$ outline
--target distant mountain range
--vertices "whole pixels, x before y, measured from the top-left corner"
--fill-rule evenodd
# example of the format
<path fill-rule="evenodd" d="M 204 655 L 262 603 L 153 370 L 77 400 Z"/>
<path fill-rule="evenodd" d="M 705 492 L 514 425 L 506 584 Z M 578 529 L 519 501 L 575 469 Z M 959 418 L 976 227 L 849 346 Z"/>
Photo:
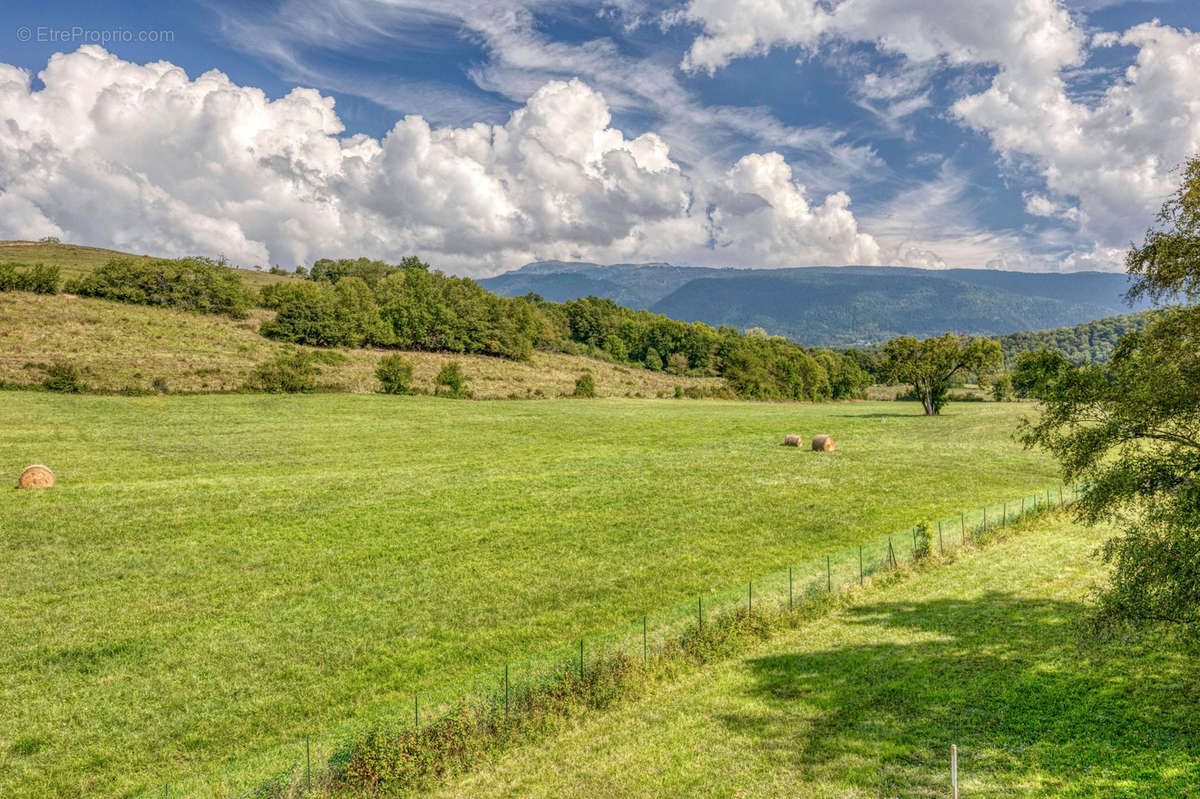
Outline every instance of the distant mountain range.
<path fill-rule="evenodd" d="M 479 282 L 490 291 L 511 297 L 535 292 L 548 300 L 560 302 L 587 296 L 605 297 L 630 308 L 645 309 L 677 319 L 741 328 L 759 327 L 809 346 L 854 346 L 871 344 L 904 334 L 925 337 L 951 331 L 982 335 L 997 335 L 1062 327 L 1149 307 L 1144 302 L 1131 306 L 1123 302 L 1128 280 L 1124 274 L 1095 272 L 1043 273 L 966 269 L 930 270 L 902 267 L 806 267 L 775 269 L 747 269 L 680 267 L 667 264 L 614 264 L 544 261 Z"/>

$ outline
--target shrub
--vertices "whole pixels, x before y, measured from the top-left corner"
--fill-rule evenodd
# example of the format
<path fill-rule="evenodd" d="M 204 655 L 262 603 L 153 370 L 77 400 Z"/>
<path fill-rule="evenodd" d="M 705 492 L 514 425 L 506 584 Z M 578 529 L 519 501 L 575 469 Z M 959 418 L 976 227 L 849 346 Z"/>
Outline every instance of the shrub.
<path fill-rule="evenodd" d="M 61 362 L 57 362 L 48 366 L 46 370 L 47 374 L 42 384 L 47 390 L 64 393 L 79 393 L 87 390 L 87 385 L 82 381 L 82 377 L 78 368 L 72 364 Z"/>
<path fill-rule="evenodd" d="M 48 266 L 41 264 L 31 266 L 8 263 L 0 265 L 0 291 L 26 291 L 42 294 L 56 294 L 59 288 L 60 272 L 58 266 Z"/>
<path fill-rule="evenodd" d="M 596 398 L 596 387 L 594 379 L 591 374 L 585 373 L 576 380 L 574 391 L 572 396 L 579 398 Z"/>
<path fill-rule="evenodd" d="M 413 376 L 413 368 L 410 362 L 398 354 L 391 354 L 381 358 L 375 373 L 382 385 L 382 393 L 389 394 L 406 394 L 410 392 Z"/>
<path fill-rule="evenodd" d="M 663 362 L 661 357 L 657 350 L 652 347 L 647 350 L 644 360 L 646 368 L 656 371 L 661 371 L 663 368 Z"/>
<path fill-rule="evenodd" d="M 1007 373 L 1002 373 L 993 378 L 991 386 L 991 391 L 994 401 L 1000 402 L 1009 401 L 1012 397 L 1013 389 L 1011 376 Z"/>
<path fill-rule="evenodd" d="M 389 330 L 381 318 L 372 292 L 360 277 L 345 277 L 332 286 L 326 282 L 305 281 L 264 288 L 260 293 L 260 301 L 265 307 L 277 309 L 276 318 L 263 324 L 261 332 L 265 337 L 312 346 L 341 346 L 354 347 L 370 344 L 386 345 L 393 340 Z"/>
<path fill-rule="evenodd" d="M 688 358 L 685 354 L 676 352 L 670 355 L 667 362 L 667 371 L 672 374 L 680 376 L 685 375 L 689 368 Z"/>
<path fill-rule="evenodd" d="M 456 361 L 448 361 L 439 371 L 435 381 L 437 389 L 446 388 L 449 396 L 458 397 L 464 395 L 465 377 L 460 364 Z"/>
<path fill-rule="evenodd" d="M 321 372 L 319 356 L 313 352 L 288 348 L 280 352 L 274 360 L 263 363 L 255 368 L 248 382 L 248 387 L 270 393 L 306 393 L 315 390 L 315 379 Z"/>
<path fill-rule="evenodd" d="M 926 521 L 922 521 L 915 527 L 914 548 L 914 559 L 921 560 L 931 555 L 933 551 L 933 523 Z"/>
<path fill-rule="evenodd" d="M 68 283 L 67 288 L 71 293 L 136 304 L 172 307 L 209 313 L 219 313 L 239 318 L 244 316 L 251 299 L 250 293 L 243 287 L 237 274 L 222 264 L 201 258 L 137 260 L 126 258 L 115 258 L 82 278 Z"/>

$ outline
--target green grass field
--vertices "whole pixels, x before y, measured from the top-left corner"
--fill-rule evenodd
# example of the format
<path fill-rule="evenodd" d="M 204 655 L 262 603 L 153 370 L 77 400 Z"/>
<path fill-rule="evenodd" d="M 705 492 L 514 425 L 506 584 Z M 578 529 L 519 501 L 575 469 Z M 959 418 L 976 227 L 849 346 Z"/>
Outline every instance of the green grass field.
<path fill-rule="evenodd" d="M 0 795 L 119 795 L 188 775 L 392 705 L 425 690 L 688 599 L 931 518 L 1027 493 L 1056 481 L 1051 462 L 1014 444 L 1010 433 L 1028 405 L 953 404 L 942 418 L 925 418 L 909 403 L 785 404 L 674 401 L 482 402 L 349 395 L 127 398 L 4 392 L 0 471 L 13 477 L 28 462 L 48 463 L 61 480 L 50 492 L 0 492 L 0 612 L 7 621 L 0 632 Z M 787 432 L 835 434 L 840 451 L 826 455 L 779 446 Z"/>
<path fill-rule="evenodd" d="M 1200 795 L 1200 650 L 1195 642 L 1155 633 L 1109 641 L 1080 631 L 1081 599 L 1100 574 L 1091 551 L 1104 532 L 1078 527 L 1059 514 L 1036 520 L 1027 531 L 945 567 L 920 573 L 901 584 L 862 593 L 853 605 L 780 636 L 748 656 L 700 670 L 643 699 L 584 722 L 552 738 L 518 748 L 433 793 L 445 797 L 545 797 L 578 796 L 666 797 L 949 797 L 949 749 L 958 744 L 962 797 L 1180 797 Z"/>

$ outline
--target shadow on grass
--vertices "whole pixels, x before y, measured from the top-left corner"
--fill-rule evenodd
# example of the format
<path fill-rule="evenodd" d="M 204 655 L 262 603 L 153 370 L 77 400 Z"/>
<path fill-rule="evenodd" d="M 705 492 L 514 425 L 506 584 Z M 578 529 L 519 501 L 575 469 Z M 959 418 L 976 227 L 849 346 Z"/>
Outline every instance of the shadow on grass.
<path fill-rule="evenodd" d="M 769 711 L 724 718 L 725 724 L 759 741 L 770 757 L 799 769 L 814 784 L 852 785 L 866 796 L 948 796 L 949 744 L 958 744 L 965 797 L 1014 795 L 1178 797 L 1200 795 L 1200 667 L 1193 647 L 1154 633 L 1135 640 L 1102 642 L 1087 639 L 1071 625 L 1083 609 L 1076 603 L 1028 600 L 994 592 L 974 601 L 942 600 L 917 603 L 879 603 L 849 610 L 850 623 L 879 628 L 879 636 L 892 642 L 873 642 L 869 636 L 834 650 L 751 659 L 754 695 L 767 701 Z"/>

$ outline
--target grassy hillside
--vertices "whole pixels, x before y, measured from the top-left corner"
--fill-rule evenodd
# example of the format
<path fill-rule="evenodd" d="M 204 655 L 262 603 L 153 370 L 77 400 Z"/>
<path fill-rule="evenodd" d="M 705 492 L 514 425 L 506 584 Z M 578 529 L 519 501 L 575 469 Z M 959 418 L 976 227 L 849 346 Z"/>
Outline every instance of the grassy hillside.
<path fill-rule="evenodd" d="M 0 473 L 13 476 L 27 463 L 44 462 L 58 473 L 60 485 L 46 492 L 0 492 L 0 616 L 0 702 L 0 795 L 110 796 L 176 779 L 410 699 L 411 695 L 640 615 L 908 525 L 1025 493 L 1054 481 L 1052 464 L 1010 440 L 1021 407 L 1004 404 L 954 405 L 939 419 L 897 403 L 777 405 L 718 402 L 456 402 L 429 398 L 337 395 L 128 398 L 8 392 L 0 435 Z M 779 446 L 784 432 L 836 434 L 839 452 L 823 455 Z"/>
<path fill-rule="evenodd" d="M 0 241 L 0 263 L 43 264 L 59 267 L 64 278 L 71 279 L 86 273 L 114 258 L 134 258 L 138 260 L 149 260 L 154 256 L 146 254 L 140 255 L 102 248 L 62 243 L 19 241 Z M 276 275 L 268 272 L 250 269 L 234 268 L 245 284 L 255 288 L 273 283 L 295 279 L 288 275 Z"/>
<path fill-rule="evenodd" d="M 447 784 L 437 796 L 816 797 L 949 796 L 949 744 L 960 747 L 960 789 L 963 797 L 1180 797 L 1200 794 L 1200 762 L 1196 750 L 1200 704 L 1200 668 L 1195 645 L 1154 634 L 1120 640 L 1091 640 L 1077 629 L 1084 594 L 1100 574 L 1090 554 L 1101 532 L 1079 527 L 1059 516 L 1034 522 L 1034 528 L 947 567 L 923 573 L 899 586 L 866 592 L 852 606 L 776 639 L 747 657 L 705 669 L 650 697 L 584 723 L 563 736 L 512 751 L 491 766 Z"/>
<path fill-rule="evenodd" d="M 247 320 L 62 295 L 46 296 L 20 292 L 0 292 L 0 383 L 24 385 L 41 383 L 48 365 L 61 361 L 79 366 L 88 385 L 103 392 L 154 391 L 157 383 L 172 392 L 234 391 L 241 388 L 255 365 L 273 358 L 284 346 L 258 334 L 260 324 L 272 313 L 256 309 Z M 575 380 L 587 370 L 594 376 L 599 396 L 673 396 L 675 387 L 718 387 L 720 379 L 682 377 L 565 354 L 538 352 L 526 363 L 491 357 L 422 353 L 404 353 L 414 366 L 417 387 L 432 394 L 436 373 L 447 360 L 462 362 L 470 389 L 477 398 L 556 397 L 573 392 Z M 342 350 L 343 363 L 324 367 L 317 384 L 327 390 L 371 393 L 379 387 L 373 371 L 384 350 Z"/>

